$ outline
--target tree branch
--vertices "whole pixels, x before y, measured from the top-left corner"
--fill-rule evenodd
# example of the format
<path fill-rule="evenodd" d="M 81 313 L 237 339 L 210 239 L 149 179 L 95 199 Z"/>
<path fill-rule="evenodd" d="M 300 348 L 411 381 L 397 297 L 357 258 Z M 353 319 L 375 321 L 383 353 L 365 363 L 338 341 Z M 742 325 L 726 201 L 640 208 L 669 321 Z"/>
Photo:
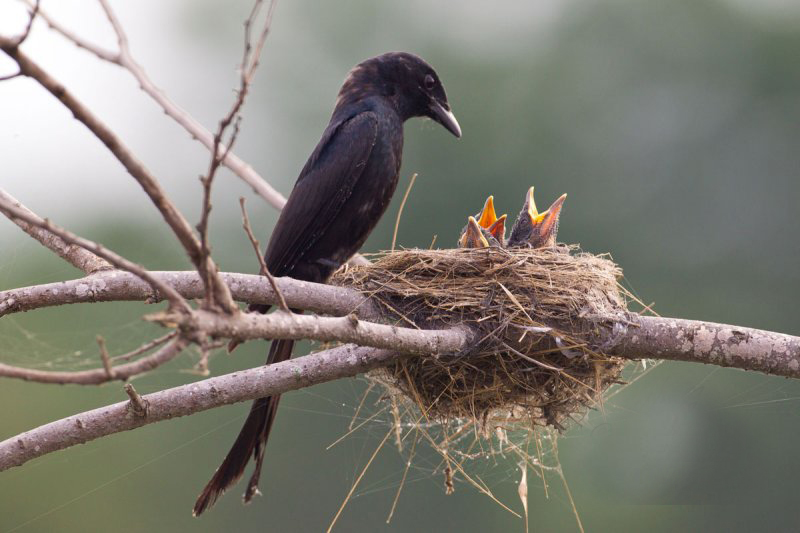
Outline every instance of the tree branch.
<path fill-rule="evenodd" d="M 221 406 L 285 392 L 358 374 L 393 362 L 404 355 L 399 351 L 348 345 L 271 365 L 245 370 L 144 396 L 149 405 L 148 417 L 135 417 L 128 414 L 127 401 L 69 417 L 40 427 L 0 442 L 0 472 L 51 452 L 140 426 Z M 725 325 L 667 318 L 630 316 L 626 326 L 606 328 L 593 339 L 600 346 L 608 346 L 604 353 L 630 358 L 652 358 L 701 362 L 765 372 L 790 377 L 800 378 L 800 338 L 776 333 Z"/>
<path fill-rule="evenodd" d="M 598 346 L 609 346 L 602 352 L 612 355 L 636 359 L 651 359 L 696 362 L 759 372 L 772 375 L 800 378 L 800 337 L 756 329 L 709 322 L 663 317 L 629 315 L 630 324 L 617 324 L 617 333 L 607 333 L 606 338 L 599 339 Z"/>
<path fill-rule="evenodd" d="M 129 412 L 129 401 L 120 402 L 53 422 L 0 442 L 0 472 L 47 454 L 105 436 L 157 422 L 191 414 L 222 406 L 286 392 L 292 390 L 359 374 L 389 363 L 401 356 L 395 351 L 358 347 L 348 345 L 267 366 L 262 366 L 185 385 L 143 396 L 148 406 L 147 417 L 135 416 Z"/>
<path fill-rule="evenodd" d="M 590 341 L 600 352 L 632 359 L 657 359 L 686 361 L 727 366 L 800 379 L 800 337 L 749 328 L 706 322 L 629 314 L 625 320 L 613 322 L 613 327 L 603 329 Z M 103 271 L 80 279 L 9 290 L 0 292 L 0 315 L 66 304 L 113 301 L 144 301 L 153 297 L 149 285 L 131 274 L 118 271 Z M 324 314 L 343 316 L 355 312 L 361 320 L 380 320 L 382 313 L 378 306 L 366 296 L 352 289 L 300 281 L 289 278 L 276 278 L 276 283 L 289 306 Z M 243 274 L 221 273 L 236 300 L 259 304 L 276 304 L 278 300 L 268 281 L 262 276 Z M 202 285 L 196 272 L 182 272 L 150 272 L 152 276 L 170 286 L 187 299 L 203 297 Z"/>
<path fill-rule="evenodd" d="M 115 380 L 124 381 L 134 376 L 148 372 L 168 362 L 181 353 L 188 343 L 188 341 L 179 337 L 163 347 L 153 354 L 133 362 L 115 366 L 110 366 L 111 373 L 104 368 L 99 368 L 83 371 L 47 371 L 17 367 L 0 363 L 0 376 L 42 383 L 60 384 L 96 385 Z"/>
<path fill-rule="evenodd" d="M 79 246 L 67 243 L 57 235 L 43 228 L 46 221 L 31 211 L 10 194 L 0 188 L 0 202 L 11 205 L 28 214 L 31 219 L 37 222 L 30 224 L 19 218 L 11 218 L 12 221 L 28 234 L 57 255 L 88 275 L 97 271 L 115 268 L 106 261 L 93 253 Z"/>
<path fill-rule="evenodd" d="M 163 111 L 210 151 L 214 148 L 214 135 L 186 111 L 174 102 L 151 80 L 146 72 L 134 59 L 127 44 L 127 37 L 109 6 L 106 12 L 110 20 L 115 20 L 118 24 L 112 24 L 120 44 L 120 51 L 116 53 L 100 47 L 80 37 L 51 18 L 44 10 L 40 10 L 39 16 L 46 21 L 50 28 L 77 46 L 86 50 L 102 60 L 118 65 L 131 73 L 137 81 L 142 90 L 160 106 Z M 223 145 L 219 151 L 227 152 L 221 163 L 251 187 L 253 191 L 279 211 L 286 204 L 286 198 L 274 188 L 248 164 Z"/>
<path fill-rule="evenodd" d="M 66 243 L 80 247 L 104 259 L 116 267 L 131 273 L 148 283 L 152 289 L 159 292 L 168 299 L 172 308 L 186 312 L 191 312 L 190 308 L 182 296 L 169 285 L 154 277 L 143 267 L 130 261 L 97 243 L 87 240 L 53 224 L 48 219 L 42 219 L 22 206 L 18 206 L 0 196 L 0 212 L 12 220 L 19 220 L 32 226 L 40 227 L 48 233 L 57 236 Z"/>
<path fill-rule="evenodd" d="M 120 301 L 147 301 L 153 303 L 160 300 L 161 295 L 154 295 L 151 286 L 133 274 L 117 270 L 99 272 L 83 278 L 0 291 L 0 316 L 43 308 L 69 304 Z M 352 289 L 285 278 L 275 278 L 277 286 L 289 306 L 323 314 L 338 316 L 355 313 L 363 320 L 378 320 L 381 316 L 381 311 L 368 297 Z M 278 299 L 267 278 L 258 275 L 231 273 L 220 273 L 221 277 L 228 286 L 234 298 L 242 302 L 258 304 L 278 304 Z M 196 271 L 150 271 L 150 275 L 173 288 L 186 299 L 202 298 L 204 294 L 203 284 Z"/>
<path fill-rule="evenodd" d="M 224 292 L 228 289 L 216 276 L 216 268 L 212 260 L 202 261 L 201 247 L 188 222 L 173 203 L 168 198 L 158 182 L 146 167 L 108 127 L 62 85 L 22 52 L 12 39 L 0 36 L 0 49 L 18 64 L 21 73 L 35 80 L 54 96 L 106 146 L 144 190 L 178 239 L 204 280 L 212 280 L 214 285 L 207 288 L 207 292 Z"/>
<path fill-rule="evenodd" d="M 471 339 L 469 328 L 458 327 L 447 329 L 425 330 L 361 321 L 353 314 L 342 317 L 325 317 L 287 313 L 279 311 L 268 314 L 250 313 L 229 316 L 198 309 L 191 317 L 175 316 L 172 312 L 157 313 L 146 318 L 156 321 L 178 322 L 178 327 L 205 334 L 214 338 L 227 338 L 239 340 L 268 339 L 306 339 L 327 342 L 349 342 L 377 348 L 394 349 L 405 353 L 433 355 L 458 352 L 466 348 Z"/>
<path fill-rule="evenodd" d="M 39 10 L 38 16 L 44 20 L 52 30 L 77 46 L 89 52 L 102 60 L 119 66 L 130 72 L 137 81 L 141 89 L 157 103 L 167 115 L 174 120 L 210 151 L 214 151 L 214 135 L 185 110 L 169 98 L 169 96 L 152 81 L 142 66 L 135 61 L 129 49 L 127 35 L 110 7 L 106 2 L 104 9 L 117 36 L 120 52 L 112 52 L 85 40 L 56 21 L 43 10 Z M 269 184 L 253 167 L 241 159 L 224 144 L 220 143 L 217 150 L 225 154 L 221 163 L 251 187 L 254 192 L 277 210 L 281 210 L 286 202 L 286 198 Z M 355 254 L 348 262 L 354 265 L 364 265 L 370 262 L 361 255 Z M 34 3 L 30 0 L 22 0 L 32 7 Z M 16 77 L 23 74 L 19 72 L 8 77 Z"/>
<path fill-rule="evenodd" d="M 212 260 L 208 235 L 209 221 L 212 208 L 211 197 L 213 181 L 217 171 L 238 137 L 241 116 L 239 114 L 245 102 L 265 41 L 270 29 L 276 0 L 271 1 L 261 34 L 254 50 L 251 41 L 251 28 L 264 0 L 255 0 L 251 13 L 244 23 L 245 32 L 243 56 L 240 68 L 240 84 L 237 96 L 230 110 L 220 121 L 215 135 L 209 169 L 206 176 L 200 178 L 203 189 L 203 197 L 200 223 L 196 226 L 200 237 L 200 255 L 197 261 L 207 266 L 199 272 L 209 279 L 204 279 L 204 283 L 209 290 L 203 305 L 206 309 L 220 305 L 230 313 L 234 311 L 235 306 L 227 289 L 223 283 L 219 282 L 218 273 Z M 123 40 L 124 34 L 105 0 L 100 0 L 112 24 L 120 37 L 120 50 L 127 49 L 127 40 Z M 233 130 L 226 147 L 222 144 L 226 130 L 233 124 Z"/>
<path fill-rule="evenodd" d="M 258 240 L 253 233 L 245 205 L 246 201 L 244 197 L 239 198 L 242 216 L 243 228 L 253 248 L 260 267 L 260 274 L 266 277 L 276 297 L 279 308 L 286 312 L 291 312 L 274 278 L 267 267 L 265 258 L 261 251 L 260 244 Z"/>
<path fill-rule="evenodd" d="M 229 315 L 205 310 L 199 310 L 189 315 L 171 312 L 157 313 L 144 318 L 170 326 L 176 325 L 181 334 L 175 340 L 152 355 L 134 362 L 112 367 L 110 357 L 105 353 L 103 368 L 83 371 L 41 371 L 0 364 L 0 376 L 45 383 L 95 385 L 114 380 L 126 380 L 133 376 L 152 370 L 174 358 L 191 340 L 205 347 L 207 338 L 227 338 L 239 341 L 257 339 L 307 339 L 328 342 L 352 342 L 364 346 L 397 350 L 405 353 L 433 355 L 458 352 L 469 344 L 471 337 L 468 328 L 458 328 L 435 330 L 421 330 L 360 321 L 352 314 L 345 317 L 324 317 L 286 313 L 281 311 L 265 315 L 257 313 Z"/>

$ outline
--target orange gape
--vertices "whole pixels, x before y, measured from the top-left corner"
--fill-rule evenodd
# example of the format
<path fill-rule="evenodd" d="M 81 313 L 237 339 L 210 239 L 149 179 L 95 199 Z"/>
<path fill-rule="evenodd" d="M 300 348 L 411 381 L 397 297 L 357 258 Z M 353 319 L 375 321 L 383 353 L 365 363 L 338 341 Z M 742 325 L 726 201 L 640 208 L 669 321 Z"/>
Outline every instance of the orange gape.
<path fill-rule="evenodd" d="M 520 247 L 541 248 L 554 246 L 556 241 L 559 219 L 562 207 L 567 195 L 563 194 L 544 212 L 539 213 L 536 208 L 533 195 L 534 190 L 532 186 L 528 191 L 523 207 L 512 229 L 509 239 L 505 240 L 507 214 L 497 217 L 494 206 L 493 196 L 488 197 L 482 210 L 474 216 L 468 217 L 468 223 L 462 230 L 458 243 L 460 248 L 479 248 L 492 246 L 507 247 Z"/>

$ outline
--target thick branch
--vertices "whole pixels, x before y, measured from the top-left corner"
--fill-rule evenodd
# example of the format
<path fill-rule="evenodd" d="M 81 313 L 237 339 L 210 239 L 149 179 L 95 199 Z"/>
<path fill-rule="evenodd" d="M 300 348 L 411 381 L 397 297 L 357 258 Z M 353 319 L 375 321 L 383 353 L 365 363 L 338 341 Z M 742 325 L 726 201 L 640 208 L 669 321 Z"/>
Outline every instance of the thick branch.
<path fill-rule="evenodd" d="M 397 350 L 406 353 L 434 355 L 459 352 L 468 346 L 471 335 L 467 328 L 424 330 L 360 321 L 354 314 L 343 317 L 324 317 L 287 313 L 281 311 L 263 315 L 259 313 L 238 314 L 231 316 L 200 310 L 191 316 L 182 318 L 169 312 L 150 315 L 156 321 L 174 322 L 183 321 L 178 327 L 189 328 L 216 338 L 220 337 L 241 340 L 264 339 L 307 339 L 325 342 L 335 341 L 356 343 L 360 345 Z"/>
<path fill-rule="evenodd" d="M 698 362 L 758 371 L 774 375 L 800 378 L 800 337 L 722 324 L 658 317 L 646 317 L 630 314 L 627 320 L 599 333 L 590 343 L 604 353 L 632 359 L 646 358 Z M 80 279 L 9 290 L 0 292 L 0 315 L 65 304 L 110 301 L 140 301 L 153 299 L 151 287 L 133 275 L 118 271 L 103 271 Z M 381 310 L 369 298 L 352 289 L 305 282 L 287 278 L 277 278 L 276 283 L 290 307 L 331 315 L 343 316 L 355 312 L 361 320 L 381 320 Z M 268 281 L 260 276 L 243 274 L 223 273 L 222 277 L 237 300 L 257 304 L 277 304 L 277 299 Z M 187 299 L 203 297 L 203 287 L 196 272 L 150 272 L 152 276 L 170 286 Z"/>
<path fill-rule="evenodd" d="M 349 345 L 267 366 L 263 366 L 213 378 L 143 396 L 148 405 L 147 416 L 135 416 L 129 410 L 129 401 L 121 402 L 56 421 L 0 442 L 0 471 L 21 465 L 43 455 L 102 437 L 161 421 L 188 415 L 221 406 L 281 393 L 341 378 L 354 376 L 386 364 L 401 356 L 395 351 L 358 347 Z"/>
<path fill-rule="evenodd" d="M 634 359 L 651 359 L 696 362 L 753 371 L 800 379 L 800 337 L 750 328 L 708 322 L 662 317 L 639 316 L 631 314 L 630 318 L 631 326 L 620 324 L 616 328 L 625 332 L 612 335 L 597 344 L 601 346 L 611 346 L 604 353 Z"/>
<path fill-rule="evenodd" d="M 43 228 L 45 221 L 31 211 L 10 194 L 0 188 L 0 203 L 6 203 L 12 205 L 25 212 L 32 218 L 39 222 L 35 224 L 30 224 L 19 218 L 10 219 L 24 231 L 43 245 L 80 270 L 88 274 L 101 270 L 105 270 L 113 268 L 108 262 L 91 252 L 73 244 L 68 244 L 58 236 Z"/>
<path fill-rule="evenodd" d="M 150 423 L 205 410 L 219 406 L 284 392 L 353 375 L 386 365 L 403 356 L 399 351 L 359 347 L 348 345 L 305 357 L 247 370 L 152 394 L 145 397 L 150 407 L 148 417 L 137 417 L 129 414 L 126 402 L 94 410 L 57 421 L 0 442 L 0 470 L 11 468 L 48 453 Z M 606 353 L 631 358 L 652 358 L 704 362 L 800 378 L 800 338 L 746 328 L 666 318 L 631 316 L 629 321 L 604 330 L 593 339 Z"/>
<path fill-rule="evenodd" d="M 146 282 L 127 272 L 115 270 L 101 272 L 79 279 L 0 291 L 0 317 L 9 314 L 68 304 L 119 301 L 143 301 L 154 302 L 160 299 Z M 352 289 L 319 284 L 286 278 L 276 278 L 276 284 L 289 306 L 323 314 L 341 316 L 356 312 L 361 319 L 374 320 L 381 316 L 380 310 L 367 297 Z M 236 301 L 258 304 L 277 304 L 278 300 L 267 278 L 258 275 L 229 273 L 220 273 Z M 196 271 L 151 271 L 150 275 L 173 288 L 186 299 L 195 299 L 204 297 L 203 285 Z"/>
<path fill-rule="evenodd" d="M 95 385 L 114 380 L 125 380 L 135 375 L 150 371 L 175 357 L 188 343 L 189 337 L 204 345 L 208 337 L 242 340 L 251 339 L 307 339 L 325 342 L 351 342 L 364 346 L 397 350 L 405 353 L 431 355 L 458 352 L 468 346 L 471 336 L 469 330 L 465 328 L 434 330 L 420 330 L 359 321 L 353 314 L 343 317 L 322 317 L 281 312 L 264 315 L 257 313 L 228 315 L 199 309 L 190 315 L 169 312 L 150 315 L 149 319 L 171 325 L 176 324 L 182 333 L 177 339 L 154 354 L 134 362 L 112 367 L 110 357 L 105 353 L 103 368 L 83 371 L 41 371 L 0 364 L 0 377 L 8 377 L 45 383 Z"/>

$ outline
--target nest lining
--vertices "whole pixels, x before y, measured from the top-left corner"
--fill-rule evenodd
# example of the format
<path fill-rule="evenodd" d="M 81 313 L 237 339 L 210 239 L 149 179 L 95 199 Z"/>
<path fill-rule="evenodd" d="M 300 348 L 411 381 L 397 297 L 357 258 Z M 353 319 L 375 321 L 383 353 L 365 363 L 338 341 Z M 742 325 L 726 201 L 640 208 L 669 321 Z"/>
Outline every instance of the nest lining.
<path fill-rule="evenodd" d="M 521 423 L 528 427 L 549 425 L 562 430 L 567 422 L 601 402 L 603 391 L 618 381 L 626 360 L 604 355 L 587 343 L 588 335 L 615 317 L 623 317 L 626 309 L 625 293 L 617 283 L 622 270 L 607 257 L 579 252 L 576 246 L 560 246 L 552 249 L 500 248 L 432 250 L 411 249 L 378 255 L 371 265 L 352 267 L 338 273 L 331 282 L 360 289 L 384 308 L 386 315 L 402 325 L 428 329 L 467 324 L 476 332 L 476 341 L 462 353 L 405 358 L 388 367 L 371 373 L 369 378 L 385 386 L 393 400 L 414 403 L 428 418 L 443 421 L 471 418 L 488 430 L 489 420 L 502 420 L 505 427 Z"/>

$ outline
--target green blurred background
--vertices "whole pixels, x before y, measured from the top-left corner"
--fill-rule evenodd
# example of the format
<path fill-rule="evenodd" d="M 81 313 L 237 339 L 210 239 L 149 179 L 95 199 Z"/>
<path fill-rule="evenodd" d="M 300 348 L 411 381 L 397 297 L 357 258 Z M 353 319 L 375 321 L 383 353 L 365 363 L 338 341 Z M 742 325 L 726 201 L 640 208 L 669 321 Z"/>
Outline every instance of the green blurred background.
<path fill-rule="evenodd" d="M 281 2 L 247 108 L 236 152 L 286 194 L 324 127 L 345 72 L 356 62 L 386 50 L 409 50 L 424 56 L 439 72 L 465 136 L 458 142 L 433 123 L 408 122 L 401 191 L 414 171 L 420 174 L 399 227 L 402 246 L 452 245 L 465 220 L 492 193 L 501 211 L 517 213 L 527 187 L 535 184 L 542 205 L 567 191 L 559 238 L 595 253 L 610 252 L 625 270 L 627 286 L 662 315 L 711 320 L 798 334 L 800 155 L 800 4 L 793 0 L 545 1 L 535 2 L 313 2 Z M 590 531 L 792 531 L 800 528 L 796 486 L 800 463 L 800 382 L 693 364 L 664 363 L 612 398 L 606 408 L 560 438 L 560 458 L 584 526 Z M 190 516 L 191 503 L 234 439 L 248 406 L 238 405 L 152 426 L 54 454 L 0 474 L 0 531 L 318 531 L 326 527 L 389 425 L 383 415 L 329 451 L 324 448 L 345 432 L 365 387 L 364 380 L 348 380 L 285 395 L 261 480 L 264 497 L 242 508 L 239 487 L 199 520 Z M 0 184 L 35 210 L 154 269 L 187 269 L 188 262 L 138 187 L 93 137 L 33 81 L 0 82 Z M 204 124 L 212 127 L 232 102 L 241 45 L 241 27 L 249 1 L 112 2 L 129 33 L 132 50 L 157 83 Z M 190 217 L 197 220 L 200 188 L 196 177 L 206 169 L 208 155 L 140 93 L 130 75 L 71 46 L 38 23 L 25 49 L 71 88 L 132 145 Z M 392 522 L 385 524 L 405 463 L 389 445 L 380 452 L 337 524 L 338 531 L 524 531 L 523 523 L 461 480 L 447 497 L 433 455 L 422 453 L 411 469 Z M 78 369 L 97 365 L 95 334 L 104 335 L 113 354 L 125 352 L 158 331 L 140 321 L 144 304 L 101 304 L 40 311 L 0 318 L 0 361 L 37 368 Z M 46 422 L 124 398 L 119 383 L 100 387 L 48 386 L 0 380 L 0 440 Z M 228 172 L 217 181 L 212 238 L 216 257 L 224 270 L 253 272 L 258 269 L 240 225 L 236 198 L 247 195 L 254 225 L 265 243 L 277 215 Z M 0 219 L 0 289 L 76 277 L 80 274 Z M 566 494 L 552 475 L 548 499 L 539 479 L 529 476 L 531 531 L 577 530 Z M 113 48 L 114 38 L 94 1 L 41 2 L 74 31 Z M 478 473 L 502 501 L 519 511 L 517 466 L 511 458 L 479 466 Z M 190 381 L 195 353 L 134 381 L 143 394 Z M 248 343 L 231 357 L 219 353 L 210 364 L 214 376 L 262 363 L 266 343 Z M 15 1 L 0 1 L 0 31 L 8 36 L 24 26 L 24 12 Z M 364 249 L 372 251 L 388 248 L 400 193 Z M 14 67 L 0 57 L 3 74 Z"/>

